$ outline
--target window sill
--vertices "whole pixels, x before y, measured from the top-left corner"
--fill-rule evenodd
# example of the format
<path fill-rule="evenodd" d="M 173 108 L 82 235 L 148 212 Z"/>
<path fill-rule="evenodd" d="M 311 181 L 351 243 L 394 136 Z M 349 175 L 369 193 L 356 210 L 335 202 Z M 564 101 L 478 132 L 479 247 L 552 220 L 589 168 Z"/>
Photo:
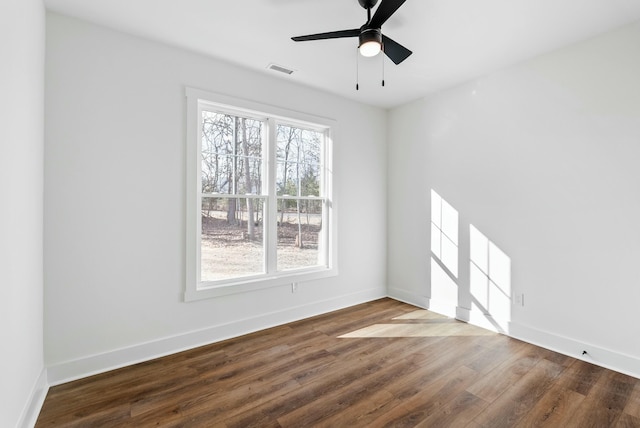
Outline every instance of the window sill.
<path fill-rule="evenodd" d="M 264 289 L 282 286 L 293 283 L 304 282 L 337 276 L 337 269 L 325 268 L 318 268 L 313 270 L 309 269 L 303 271 L 281 272 L 272 276 L 247 279 L 216 285 L 187 288 L 184 295 L 184 301 L 189 302 L 218 297 L 235 294 L 245 293 Z"/>

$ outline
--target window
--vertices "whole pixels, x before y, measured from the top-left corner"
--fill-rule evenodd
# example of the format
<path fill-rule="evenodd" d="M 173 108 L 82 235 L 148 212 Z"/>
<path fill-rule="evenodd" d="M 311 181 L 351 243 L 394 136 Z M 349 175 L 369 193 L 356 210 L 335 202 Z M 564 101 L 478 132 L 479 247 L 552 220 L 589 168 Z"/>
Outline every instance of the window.
<path fill-rule="evenodd" d="M 187 266 L 185 300 L 193 300 L 310 280 L 337 274 L 335 251 L 335 216 L 331 192 L 331 121 L 267 106 L 204 92 L 188 88 L 187 93 Z"/>

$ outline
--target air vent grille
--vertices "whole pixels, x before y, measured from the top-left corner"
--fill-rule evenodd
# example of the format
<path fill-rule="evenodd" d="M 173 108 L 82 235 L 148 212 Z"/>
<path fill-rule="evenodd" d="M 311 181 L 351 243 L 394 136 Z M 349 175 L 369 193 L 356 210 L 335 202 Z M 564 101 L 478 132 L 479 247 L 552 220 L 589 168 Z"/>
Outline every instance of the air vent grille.
<path fill-rule="evenodd" d="M 267 66 L 268 70 L 269 69 L 283 73 L 290 75 L 295 71 L 282 66 L 272 63 Z"/>

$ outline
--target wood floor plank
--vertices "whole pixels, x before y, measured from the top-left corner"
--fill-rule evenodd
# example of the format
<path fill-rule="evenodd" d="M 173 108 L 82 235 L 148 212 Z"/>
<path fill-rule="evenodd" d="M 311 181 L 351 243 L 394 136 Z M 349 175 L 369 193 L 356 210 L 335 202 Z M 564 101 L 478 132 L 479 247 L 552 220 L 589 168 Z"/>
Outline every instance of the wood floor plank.
<path fill-rule="evenodd" d="M 640 427 L 640 380 L 494 333 L 391 299 L 381 299 L 127 367 L 50 388 L 36 427 L 212 427 L 216 428 L 251 427 L 470 427 L 624 427 Z"/>
<path fill-rule="evenodd" d="M 609 371 L 605 371 L 594 386 L 591 396 L 605 407 L 622 412 L 625 408 L 629 399 L 631 398 L 636 383 L 635 379 L 620 373 Z"/>
<path fill-rule="evenodd" d="M 471 393 L 483 399 L 488 402 L 493 402 L 509 388 L 530 371 L 542 358 L 541 351 L 528 345 L 516 349 L 500 364 L 467 389 Z"/>
<path fill-rule="evenodd" d="M 610 409 L 601 405 L 595 401 L 589 400 L 584 400 L 582 404 L 576 411 L 576 418 L 569 420 L 566 425 L 567 428 L 594 428 L 611 427 L 615 426 L 621 415 L 621 411 L 614 409 Z"/>
<path fill-rule="evenodd" d="M 640 382 L 636 382 L 628 402 L 623 412 L 636 418 L 640 418 Z"/>
<path fill-rule="evenodd" d="M 546 359 L 542 359 L 537 363 L 520 379 L 510 387 L 483 411 L 476 419 L 477 422 L 486 427 L 512 427 L 517 425 L 521 420 L 547 391 L 562 371 L 563 367 Z"/>
<path fill-rule="evenodd" d="M 520 428 L 539 427 L 548 427 L 550 428 L 567 426 L 581 404 L 585 397 L 581 394 L 556 384 L 529 410 L 516 426 Z"/>
<path fill-rule="evenodd" d="M 587 396 L 600 377 L 605 371 L 605 369 L 585 361 L 579 360 L 575 360 L 575 362 L 567 368 L 559 382 L 559 384 L 584 396 Z"/>
<path fill-rule="evenodd" d="M 633 392 L 638 382 L 638 380 L 622 374 L 607 370 L 604 370 L 602 374 L 594 385 L 586 398 L 576 412 L 576 417 L 571 420 L 568 426 L 573 427 L 594 427 L 615 426 L 623 415 L 623 411 L 628 404 L 629 400 L 633 398 Z"/>
<path fill-rule="evenodd" d="M 380 368 L 377 364 L 370 362 L 366 362 L 360 365 L 341 364 L 341 368 L 335 371 L 331 371 L 321 378 L 311 383 L 307 384 L 305 388 L 300 388 L 290 393 L 287 400 L 274 400 L 263 405 L 258 405 L 239 415 L 225 420 L 228 427 L 240 427 L 251 426 L 277 420 L 277 419 L 301 406 L 303 406 L 338 389 L 348 388 L 356 381 L 360 378 L 372 372 L 376 371 Z"/>
<path fill-rule="evenodd" d="M 469 384 L 475 380 L 477 373 L 465 366 L 460 366 L 451 373 L 445 376 L 442 376 L 433 383 L 427 386 L 395 408 L 384 414 L 371 423 L 371 427 L 414 427 L 432 417 L 440 411 L 444 403 L 451 401 L 461 393 Z"/>
<path fill-rule="evenodd" d="M 322 424 L 329 425 L 327 421 L 339 420 L 346 425 L 348 419 L 358 418 L 362 413 L 354 412 L 358 405 L 363 408 L 370 408 L 367 414 L 375 410 L 380 409 L 382 404 L 386 405 L 395 397 L 387 391 L 383 391 L 386 385 L 395 379 L 412 376 L 418 367 L 409 359 L 403 357 L 404 353 L 419 350 L 419 346 L 426 346 L 420 341 L 412 341 L 408 342 L 398 340 L 390 343 L 376 355 L 372 355 L 370 361 L 381 368 L 360 378 L 349 387 L 335 390 L 323 395 L 322 401 L 315 400 L 277 419 L 282 425 L 291 425 L 298 422 L 306 426 Z M 371 395 L 380 391 L 384 392 L 376 396 L 375 404 L 370 406 Z M 390 398 L 385 401 L 380 400 L 381 396 Z"/>
<path fill-rule="evenodd" d="M 466 391 L 462 391 L 451 400 L 446 401 L 436 408 L 432 414 L 416 426 L 419 428 L 440 427 L 462 427 L 467 425 L 479 414 L 487 407 L 489 403 L 474 395 Z"/>
<path fill-rule="evenodd" d="M 624 413 L 620 417 L 616 423 L 615 428 L 636 428 L 640 427 L 640 418 Z"/>

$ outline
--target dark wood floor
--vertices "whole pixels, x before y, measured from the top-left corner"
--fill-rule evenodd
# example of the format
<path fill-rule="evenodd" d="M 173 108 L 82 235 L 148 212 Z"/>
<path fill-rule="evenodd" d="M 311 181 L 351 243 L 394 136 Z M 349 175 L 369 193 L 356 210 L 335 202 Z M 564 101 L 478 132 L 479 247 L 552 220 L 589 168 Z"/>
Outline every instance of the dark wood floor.
<path fill-rule="evenodd" d="M 51 388 L 36 426 L 123 427 L 349 427 L 640 427 L 640 380 L 608 370 L 389 299 L 376 301 L 91 377 Z"/>

